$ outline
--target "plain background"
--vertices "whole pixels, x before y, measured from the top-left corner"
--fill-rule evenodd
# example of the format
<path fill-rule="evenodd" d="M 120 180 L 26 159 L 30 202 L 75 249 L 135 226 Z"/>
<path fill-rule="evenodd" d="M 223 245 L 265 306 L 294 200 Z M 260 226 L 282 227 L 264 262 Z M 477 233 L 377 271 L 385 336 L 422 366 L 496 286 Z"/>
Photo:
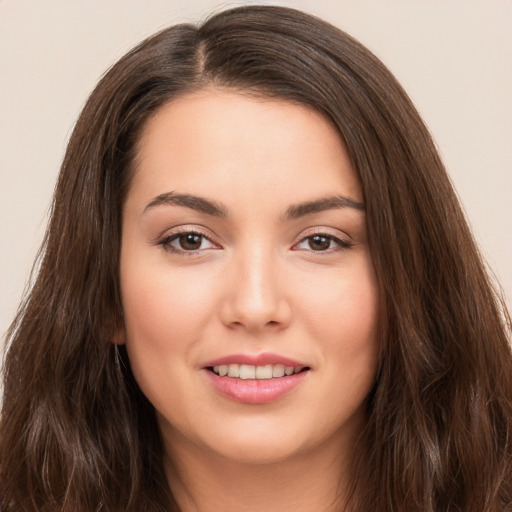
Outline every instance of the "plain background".
<path fill-rule="evenodd" d="M 334 1 L 290 0 L 271 3 L 295 7 L 315 14 L 352 34 L 379 56 L 397 77 L 412 98 L 434 136 L 482 251 L 492 271 L 502 283 L 510 307 L 512 295 L 512 29 L 512 0 L 340 0 Z M 137 42 L 161 28 L 179 22 L 199 22 L 213 11 L 246 3 L 204 0 L 0 0 L 0 336 L 4 333 L 13 317 L 29 276 L 32 263 L 44 232 L 53 189 L 66 144 L 77 116 L 88 95 L 103 72 Z"/>

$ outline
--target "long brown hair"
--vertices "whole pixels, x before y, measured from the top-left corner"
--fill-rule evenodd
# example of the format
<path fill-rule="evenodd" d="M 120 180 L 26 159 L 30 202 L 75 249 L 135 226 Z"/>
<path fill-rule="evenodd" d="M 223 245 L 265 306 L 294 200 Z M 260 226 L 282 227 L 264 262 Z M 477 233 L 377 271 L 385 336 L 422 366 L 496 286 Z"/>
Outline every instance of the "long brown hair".
<path fill-rule="evenodd" d="M 161 443 L 154 410 L 134 381 L 125 351 L 111 343 L 113 332 L 122 322 L 118 273 L 122 204 L 128 188 L 138 135 L 147 118 L 166 102 L 212 83 L 270 97 L 276 97 L 311 106 L 331 120 L 343 139 L 363 187 L 371 249 L 380 288 L 382 319 L 382 350 L 376 382 L 367 401 L 368 420 L 354 465 L 349 509 L 353 512 L 499 511 L 512 510 L 512 359 L 508 338 L 511 323 L 491 285 L 448 178 L 428 132 L 406 94 L 382 63 L 354 39 L 323 21 L 290 8 L 250 6 L 221 12 L 198 27 L 186 24 L 165 29 L 136 47 L 109 70 L 91 95 L 75 127 L 62 166 L 36 280 L 9 331 L 4 371 L 4 397 L 0 428 L 0 501 L 2 511 L 131 512 L 178 510 L 164 475 Z"/>

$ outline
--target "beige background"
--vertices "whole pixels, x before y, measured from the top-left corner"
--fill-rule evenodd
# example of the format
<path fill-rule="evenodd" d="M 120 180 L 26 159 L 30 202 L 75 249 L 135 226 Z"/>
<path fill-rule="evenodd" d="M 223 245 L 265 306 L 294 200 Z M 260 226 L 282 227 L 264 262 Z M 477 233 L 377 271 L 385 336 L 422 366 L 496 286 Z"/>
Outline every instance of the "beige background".
<path fill-rule="evenodd" d="M 512 0 L 358 0 L 333 1 L 289 0 L 275 3 L 299 8 L 320 16 L 352 34 L 376 53 L 395 74 L 409 93 L 432 131 L 486 259 L 503 286 L 510 306 L 512 295 L 512 143 Z M 59 166 L 73 124 L 88 94 L 106 68 L 141 39 L 160 28 L 178 22 L 200 20 L 213 10 L 244 3 L 223 3 L 213 0 L 0 0 L 0 335 L 4 333 L 15 312 L 45 227 L 46 216 Z"/>

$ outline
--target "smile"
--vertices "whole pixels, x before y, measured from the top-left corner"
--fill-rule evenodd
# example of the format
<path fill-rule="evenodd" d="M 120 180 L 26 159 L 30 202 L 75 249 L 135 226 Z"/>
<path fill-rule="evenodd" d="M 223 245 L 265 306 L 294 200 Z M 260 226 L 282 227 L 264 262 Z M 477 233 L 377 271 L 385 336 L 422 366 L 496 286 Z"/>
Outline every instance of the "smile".
<path fill-rule="evenodd" d="M 261 366 L 257 366 L 246 364 L 225 364 L 215 366 L 208 368 L 214 373 L 222 377 L 226 376 L 232 378 L 247 380 L 251 379 L 260 380 L 266 380 L 280 378 L 297 374 L 308 369 L 307 367 L 297 366 L 285 366 L 281 364 L 269 364 Z"/>
<path fill-rule="evenodd" d="M 232 401 L 255 405 L 260 404 L 269 404 L 283 398 L 292 391 L 300 387 L 311 373 L 311 367 L 292 359 L 280 355 L 269 353 L 263 353 L 258 355 L 244 354 L 235 354 L 210 361 L 203 366 L 203 372 L 213 389 L 223 397 Z"/>

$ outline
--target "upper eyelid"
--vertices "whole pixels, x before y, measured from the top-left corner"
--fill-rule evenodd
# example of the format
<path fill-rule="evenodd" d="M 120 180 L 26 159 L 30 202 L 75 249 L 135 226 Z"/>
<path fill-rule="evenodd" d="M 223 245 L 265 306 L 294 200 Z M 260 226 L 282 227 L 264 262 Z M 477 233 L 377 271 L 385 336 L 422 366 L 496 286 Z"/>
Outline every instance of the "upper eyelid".
<path fill-rule="evenodd" d="M 315 236 L 323 236 L 338 244 L 340 246 L 346 248 L 353 246 L 355 244 L 350 240 L 343 238 L 345 237 L 336 236 L 331 234 L 319 232 L 318 233 L 314 233 L 303 237 L 299 240 L 293 244 L 292 248 L 298 245 Z M 317 252 L 322 252 L 321 250 Z"/>
<path fill-rule="evenodd" d="M 319 235 L 323 235 L 328 237 L 335 238 L 348 242 L 352 240 L 352 238 L 349 234 L 342 230 L 337 228 L 317 226 L 311 228 L 307 228 L 302 231 L 298 238 L 298 241 L 301 241 L 312 236 Z"/>
<path fill-rule="evenodd" d="M 170 240 L 171 239 L 176 239 L 185 234 L 192 234 L 200 236 L 205 239 L 209 242 L 214 245 L 219 246 L 218 242 L 213 241 L 211 237 L 200 231 L 196 230 L 182 230 L 184 231 L 179 231 L 165 235 L 161 238 L 161 242 Z"/>
<path fill-rule="evenodd" d="M 204 227 L 195 225 L 194 226 L 180 225 L 172 228 L 168 228 L 154 238 L 153 242 L 158 244 L 162 241 L 177 235 L 188 233 L 192 233 L 200 235 L 209 240 L 209 241 L 218 245 L 218 243 L 213 240 L 216 237 L 209 232 L 211 231 Z"/>
<path fill-rule="evenodd" d="M 315 236 L 322 236 L 326 238 L 334 240 L 347 241 L 344 237 L 335 235 L 325 232 L 316 232 L 301 237 L 298 242 L 299 243 Z"/>

